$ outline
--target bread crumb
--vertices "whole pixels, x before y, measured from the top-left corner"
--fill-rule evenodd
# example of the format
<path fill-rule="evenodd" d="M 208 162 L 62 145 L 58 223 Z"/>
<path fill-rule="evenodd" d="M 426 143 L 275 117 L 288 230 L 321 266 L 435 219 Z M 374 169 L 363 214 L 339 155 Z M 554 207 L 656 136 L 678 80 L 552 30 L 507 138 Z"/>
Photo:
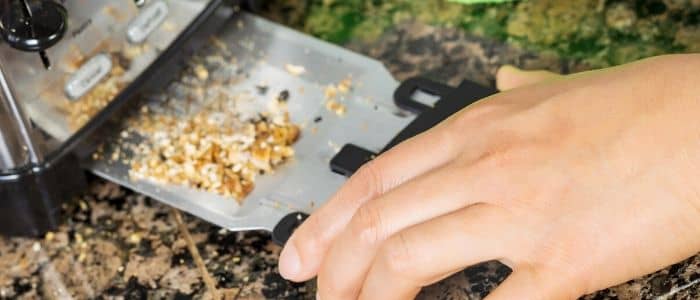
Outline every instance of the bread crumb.
<path fill-rule="evenodd" d="M 330 111 L 334 112 L 336 115 L 341 116 L 345 115 L 346 111 L 346 106 L 343 104 L 334 99 L 331 99 L 326 101 L 325 107 Z"/>
<path fill-rule="evenodd" d="M 285 64 L 285 70 L 289 73 L 295 76 L 298 76 L 303 74 L 306 73 L 306 70 L 304 66 L 289 64 Z"/>

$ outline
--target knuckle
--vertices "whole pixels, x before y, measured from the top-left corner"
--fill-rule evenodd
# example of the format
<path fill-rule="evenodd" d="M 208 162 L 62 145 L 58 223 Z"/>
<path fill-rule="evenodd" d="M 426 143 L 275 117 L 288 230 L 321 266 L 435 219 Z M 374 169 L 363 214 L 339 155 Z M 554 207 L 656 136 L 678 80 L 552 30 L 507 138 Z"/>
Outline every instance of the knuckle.
<path fill-rule="evenodd" d="M 503 110 L 502 105 L 498 105 L 497 102 L 484 99 L 474 104 L 469 106 L 461 111 L 454 119 L 454 125 L 462 129 L 467 128 L 467 126 L 472 126 L 475 124 L 483 123 L 481 122 L 492 118 L 498 112 Z"/>
<path fill-rule="evenodd" d="M 550 111 L 540 115 L 538 117 L 542 122 L 537 130 L 538 132 L 531 135 L 534 135 L 533 144 L 544 145 L 555 145 L 572 137 L 575 129 L 575 126 L 570 118 L 570 116 L 564 115 L 560 112 L 562 108 L 558 107 L 558 103 L 555 103 L 548 107 Z"/>
<path fill-rule="evenodd" d="M 456 139 L 461 139 L 465 138 L 465 129 L 469 128 L 474 127 L 474 123 L 472 119 L 470 110 L 466 110 L 451 119 L 450 119 L 448 124 L 446 124 L 446 128 L 444 137 L 443 141 L 448 141 Z"/>
<path fill-rule="evenodd" d="M 464 139 L 464 131 L 458 129 L 458 127 L 448 123 L 446 124 L 440 124 L 436 127 L 423 134 L 430 134 L 434 138 L 434 142 L 432 145 L 428 145 L 433 152 L 437 157 L 442 156 L 450 156 L 451 154 L 458 153 L 460 150 L 455 142 Z"/>
<path fill-rule="evenodd" d="M 402 232 L 396 235 L 396 236 L 389 239 L 382 248 L 380 256 L 388 272 L 395 274 L 398 276 L 406 277 L 413 273 L 411 267 L 415 265 L 415 257 L 408 246 L 405 237 Z"/>
<path fill-rule="evenodd" d="M 460 143 L 456 143 L 455 141 L 461 141 L 467 139 L 466 133 L 468 132 L 467 128 L 472 128 L 475 126 L 473 124 L 468 127 L 462 124 L 467 123 L 463 119 L 462 121 L 458 121 L 447 128 L 442 135 L 438 146 L 449 150 L 448 154 L 449 153 L 455 154 L 463 152 L 464 150 Z"/>
<path fill-rule="evenodd" d="M 351 234 L 362 244 L 366 246 L 375 246 L 385 239 L 385 231 L 382 226 L 381 213 L 378 209 L 370 205 L 364 205 L 358 209 L 352 220 L 350 227 Z"/>
<path fill-rule="evenodd" d="M 350 180 L 352 181 L 350 184 L 357 189 L 361 190 L 363 194 L 370 198 L 383 193 L 383 175 L 377 161 L 370 161 L 362 166 Z"/>
<path fill-rule="evenodd" d="M 478 160 L 477 164 L 486 169 L 487 170 L 499 170 L 512 165 L 518 161 L 520 156 L 518 152 L 514 150 L 514 147 L 509 144 L 502 144 L 502 145 L 493 147 L 488 150 L 486 150 Z"/>
<path fill-rule="evenodd" d="M 575 241 L 579 237 L 573 232 L 564 234 L 556 235 L 534 247 L 531 251 L 530 257 L 528 261 L 530 265 L 535 266 L 539 279 L 538 281 L 543 283 L 542 289 L 558 295 L 564 295 L 568 298 L 574 299 L 588 291 L 591 285 L 592 279 L 589 275 L 594 270 L 594 266 L 589 259 L 581 259 L 589 254 L 590 249 L 583 249 L 577 246 L 582 244 L 595 245 L 594 241 L 583 240 Z M 567 288 L 563 289 L 564 284 Z M 589 291 L 592 293 L 595 289 Z"/>

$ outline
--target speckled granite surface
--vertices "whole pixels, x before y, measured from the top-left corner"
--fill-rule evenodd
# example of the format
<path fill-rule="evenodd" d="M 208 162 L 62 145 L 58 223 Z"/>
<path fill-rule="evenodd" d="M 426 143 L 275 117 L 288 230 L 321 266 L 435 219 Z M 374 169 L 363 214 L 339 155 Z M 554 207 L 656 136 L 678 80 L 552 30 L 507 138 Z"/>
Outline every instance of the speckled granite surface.
<path fill-rule="evenodd" d="M 565 58 L 579 60 L 596 67 L 603 67 L 620 64 L 655 55 L 674 52 L 700 52 L 700 0 L 512 0 L 500 3 L 460 4 L 455 1 L 441 0 L 414 1 L 408 0 L 267 0 L 266 12 L 279 21 L 326 40 L 341 44 L 354 40 L 374 41 L 385 32 L 408 20 L 412 20 L 443 27 L 455 28 L 469 33 L 502 41 L 541 53 L 548 52 Z"/>
<path fill-rule="evenodd" d="M 0 298 L 17 299 L 62 299 L 72 297 L 76 299 L 104 298 L 109 299 L 212 299 L 215 294 L 230 299 L 313 299 L 315 283 L 293 284 L 282 280 L 276 272 L 276 261 L 280 248 L 272 243 L 265 232 L 236 233 L 226 232 L 192 217 L 184 216 L 185 232 L 179 229 L 175 212 L 166 206 L 112 184 L 93 178 L 89 189 L 80 198 L 64 205 L 65 221 L 59 230 L 42 239 L 0 238 Z M 510 63 L 529 68 L 545 68 L 562 72 L 581 70 L 587 66 L 567 63 L 553 57 L 543 57 L 524 52 L 487 39 L 466 36 L 458 30 L 433 28 L 414 22 L 399 26 L 372 43 L 354 43 L 348 47 L 382 60 L 399 80 L 421 73 L 438 80 L 455 84 L 466 78 L 485 84 L 491 83 L 497 66 Z M 700 257 L 695 257 L 662 271 L 586 297 L 590 299 L 700 299 Z M 418 299 L 480 299 L 509 273 L 508 269 L 495 262 L 470 268 L 424 290 Z M 199 255 L 189 251 L 186 235 L 190 235 Z M 208 289 L 205 279 L 212 279 L 217 289 Z M 199 269 L 196 262 L 201 258 L 206 270 Z"/>

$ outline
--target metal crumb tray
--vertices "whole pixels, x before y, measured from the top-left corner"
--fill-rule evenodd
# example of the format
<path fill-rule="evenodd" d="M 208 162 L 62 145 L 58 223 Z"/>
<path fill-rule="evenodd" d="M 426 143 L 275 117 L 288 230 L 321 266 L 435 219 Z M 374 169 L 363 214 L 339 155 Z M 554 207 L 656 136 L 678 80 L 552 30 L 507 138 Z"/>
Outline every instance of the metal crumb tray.
<path fill-rule="evenodd" d="M 293 93 L 287 105 L 293 123 L 307 124 L 295 146 L 295 157 L 273 173 L 258 177 L 254 191 L 240 204 L 233 199 L 184 187 L 130 179 L 128 165 L 103 159 L 89 163 L 89 169 L 98 175 L 230 230 L 271 230 L 287 215 L 294 212 L 310 212 L 328 199 L 344 183 L 345 177 L 331 172 L 329 162 L 340 146 L 350 143 L 360 145 L 377 153 L 400 131 L 414 119 L 413 115 L 403 113 L 393 104 L 392 93 L 398 85 L 382 64 L 376 61 L 249 14 L 242 14 L 223 27 L 217 38 L 226 44 L 247 76 L 230 88 L 256 94 L 256 86 L 261 82 L 269 83 L 269 95 L 274 95 L 285 89 Z M 330 84 L 335 84 L 351 75 L 355 86 L 343 102 L 347 109 L 345 115 L 339 116 L 324 107 L 324 88 Z M 296 76 L 285 70 L 285 63 L 303 66 L 307 69 L 304 74 Z M 307 131 L 312 126 L 317 126 L 313 134 Z M 321 117 L 323 121 L 315 124 L 316 117 Z M 259 97 L 261 101 L 268 101 L 270 97 Z"/>

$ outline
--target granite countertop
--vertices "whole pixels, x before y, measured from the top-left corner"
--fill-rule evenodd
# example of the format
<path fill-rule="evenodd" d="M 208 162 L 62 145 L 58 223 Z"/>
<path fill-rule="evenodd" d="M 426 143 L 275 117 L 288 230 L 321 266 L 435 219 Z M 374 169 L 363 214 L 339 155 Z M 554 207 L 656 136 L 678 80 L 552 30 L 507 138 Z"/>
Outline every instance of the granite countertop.
<path fill-rule="evenodd" d="M 228 299 L 314 299 L 314 283 L 295 284 L 283 280 L 276 271 L 277 257 L 281 249 L 270 240 L 269 234 L 262 232 L 235 233 L 222 230 L 198 219 L 174 210 L 153 200 L 97 178 L 91 178 L 89 188 L 80 197 L 63 205 L 64 221 L 58 230 L 40 238 L 0 238 L 0 298 L 27 299 L 43 298 L 52 299 L 76 298 L 138 299 L 153 298 L 178 299 L 211 299 L 215 295 Z M 419 21 L 408 21 L 385 30 L 375 39 L 350 41 L 347 47 L 382 61 L 399 81 L 420 74 L 454 85 L 466 78 L 484 84 L 492 84 L 494 73 L 498 66 L 508 63 L 527 68 L 543 68 L 565 73 L 591 68 L 588 62 L 561 59 L 556 53 L 538 55 L 493 38 L 468 34 L 459 29 L 442 26 L 431 26 Z M 585 299 L 700 299 L 700 256 L 696 256 L 661 271 L 585 297 Z M 500 263 L 490 262 L 468 269 L 425 289 L 418 299 L 481 299 L 511 272 Z"/>

